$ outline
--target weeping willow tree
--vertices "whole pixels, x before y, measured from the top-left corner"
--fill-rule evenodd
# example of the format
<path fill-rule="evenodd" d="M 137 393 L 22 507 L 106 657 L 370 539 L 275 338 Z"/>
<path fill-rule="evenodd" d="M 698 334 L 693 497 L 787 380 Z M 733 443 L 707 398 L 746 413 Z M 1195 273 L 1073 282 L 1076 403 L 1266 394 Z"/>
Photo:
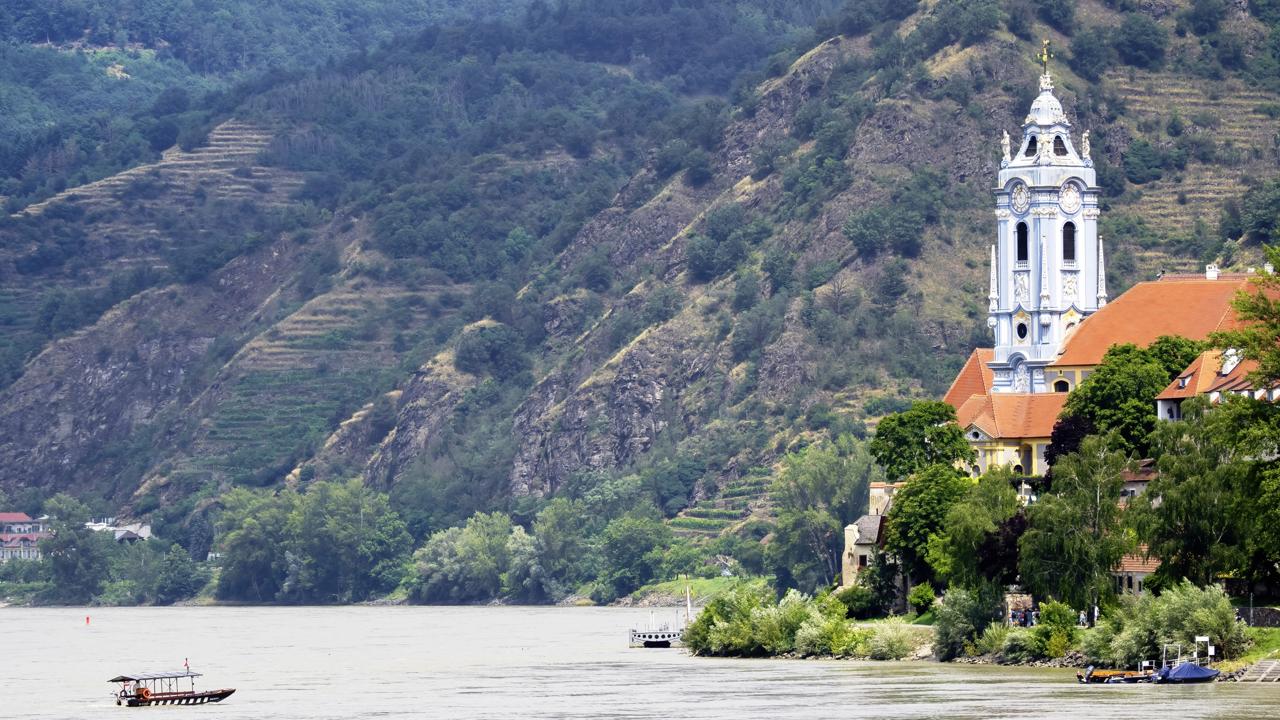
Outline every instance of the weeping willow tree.
<path fill-rule="evenodd" d="M 1125 453 L 1111 449 L 1121 442 L 1114 434 L 1103 437 L 1089 437 L 1083 442 L 1079 451 L 1062 457 L 1054 468 L 1053 491 L 1029 509 L 1029 527 L 1020 542 L 1020 568 L 1024 583 L 1040 596 L 1056 598 L 1077 608 L 1106 603 L 1115 594 L 1110 572 L 1133 546 L 1133 539 L 1124 526 L 1124 508 L 1120 503 L 1124 482 L 1123 473 L 1132 463 Z"/>

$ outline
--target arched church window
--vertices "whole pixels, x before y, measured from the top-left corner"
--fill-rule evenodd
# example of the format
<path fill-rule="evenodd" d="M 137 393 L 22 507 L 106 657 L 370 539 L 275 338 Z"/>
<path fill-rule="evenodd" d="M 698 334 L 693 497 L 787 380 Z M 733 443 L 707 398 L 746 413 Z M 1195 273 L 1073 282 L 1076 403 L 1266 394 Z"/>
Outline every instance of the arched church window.
<path fill-rule="evenodd" d="M 1024 153 L 1024 157 L 1033 157 L 1037 154 L 1038 148 L 1037 149 L 1038 142 L 1036 136 L 1032 135 L 1029 140 L 1027 147 Z"/>
<path fill-rule="evenodd" d="M 1066 145 L 1062 137 L 1057 135 L 1054 140 L 1054 154 L 1057 156 L 1066 156 L 1068 153 Z"/>
<path fill-rule="evenodd" d="M 1068 381 L 1064 380 L 1058 380 L 1053 384 L 1054 392 L 1065 393 L 1070 391 L 1070 386 Z"/>
<path fill-rule="evenodd" d="M 1024 263 L 1028 262 L 1028 228 L 1025 222 L 1018 222 L 1016 230 L 1016 258 L 1017 262 Z"/>
<path fill-rule="evenodd" d="M 1076 228 L 1073 222 L 1068 222 L 1064 225 L 1063 232 L 1063 237 L 1062 252 L 1064 261 L 1073 262 L 1076 260 Z"/>

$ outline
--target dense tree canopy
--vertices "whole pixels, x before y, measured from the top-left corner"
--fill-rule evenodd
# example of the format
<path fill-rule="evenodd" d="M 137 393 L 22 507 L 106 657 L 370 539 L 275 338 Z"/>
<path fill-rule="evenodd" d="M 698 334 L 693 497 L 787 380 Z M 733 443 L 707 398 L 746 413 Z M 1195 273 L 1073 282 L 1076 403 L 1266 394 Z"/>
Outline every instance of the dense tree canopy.
<path fill-rule="evenodd" d="M 1202 348 L 1199 344 L 1181 338 L 1161 337 L 1146 350 L 1130 344 L 1112 346 L 1095 369 L 1069 396 L 1062 414 L 1063 419 L 1073 418 L 1099 433 L 1116 432 L 1124 450 L 1145 454 L 1147 449 L 1147 437 L 1156 424 L 1153 401 L 1175 376 L 1188 366 Z"/>
<path fill-rule="evenodd" d="M 890 481 L 901 480 L 923 469 L 936 464 L 948 465 L 973 462 L 974 453 L 956 422 L 955 409 L 942 401 L 916 401 L 908 410 L 885 417 L 879 423 L 869 449 L 875 459 L 883 467 Z"/>
<path fill-rule="evenodd" d="M 1112 449 L 1123 442 L 1114 434 L 1104 437 L 1091 437 L 1085 440 L 1078 452 L 1060 458 L 1055 466 L 1052 492 L 1043 496 L 1028 511 L 1029 527 L 1019 542 L 1021 575 L 1025 585 L 1041 596 L 1059 599 L 1075 607 L 1083 608 L 1109 601 L 1114 594 L 1114 585 L 1110 573 L 1125 553 L 1133 548 L 1130 538 L 1124 531 L 1121 495 L 1124 483 L 1123 473 L 1132 462 L 1124 452 Z"/>
<path fill-rule="evenodd" d="M 984 473 L 949 510 L 939 532 L 930 537 L 927 548 L 927 560 L 938 579 L 952 586 L 978 588 L 984 583 L 1007 585 L 1016 579 L 1018 530 L 1013 527 L 1015 518 L 1021 519 L 1022 506 L 1013 485 L 1016 479 L 1009 469 L 1000 468 Z"/>
<path fill-rule="evenodd" d="M 768 548 L 768 557 L 781 584 L 811 591 L 827 585 L 839 574 L 844 537 L 843 529 L 863 513 L 867 505 L 869 483 L 883 477 L 864 444 L 844 435 L 834 442 L 813 445 L 783 458 L 783 469 L 771 488 L 771 496 L 777 505 L 777 527 L 774 540 Z"/>
<path fill-rule="evenodd" d="M 366 488 L 359 480 L 342 483 L 315 482 L 303 492 L 287 491 L 272 495 L 237 488 L 226 496 L 221 519 L 223 562 L 216 593 L 221 598 L 262 602 L 326 603 L 359 601 L 393 589 L 401 580 L 411 541 L 402 519 L 391 509 L 386 496 Z"/>
<path fill-rule="evenodd" d="M 968 478 L 949 465 L 934 464 L 911 476 L 904 487 L 896 492 L 887 520 L 885 548 L 897 556 L 908 585 L 933 579 L 933 571 L 927 559 L 928 547 L 933 538 L 947 529 L 946 522 L 952 508 L 964 498 L 972 483 Z"/>

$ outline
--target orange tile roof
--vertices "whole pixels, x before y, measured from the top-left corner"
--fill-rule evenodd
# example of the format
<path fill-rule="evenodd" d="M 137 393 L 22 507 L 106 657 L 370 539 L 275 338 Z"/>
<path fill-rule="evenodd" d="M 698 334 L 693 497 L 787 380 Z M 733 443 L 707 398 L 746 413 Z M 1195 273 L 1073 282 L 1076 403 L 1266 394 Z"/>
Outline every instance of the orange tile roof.
<path fill-rule="evenodd" d="M 1176 335 L 1195 340 L 1205 340 L 1212 331 L 1235 328 L 1235 318 L 1230 304 L 1237 292 L 1248 287 L 1250 275 L 1228 275 L 1210 281 L 1201 276 L 1168 276 L 1156 281 L 1138 283 L 1113 301 L 1084 320 L 1069 339 L 1055 366 L 1092 366 L 1098 364 L 1109 347 L 1115 344 L 1132 343 L 1145 347 L 1162 335 Z"/>
<path fill-rule="evenodd" d="M 1229 372 L 1223 373 L 1221 369 L 1223 365 L 1222 351 L 1212 350 L 1202 353 L 1155 399 L 1160 400 L 1178 400 L 1216 392 L 1237 393 L 1256 389 L 1248 376 L 1258 369 L 1257 362 L 1252 360 L 1242 360 L 1235 364 Z"/>
<path fill-rule="evenodd" d="M 975 395 L 984 395 L 990 392 L 993 381 L 993 372 L 987 364 L 993 359 L 994 351 L 990 348 L 976 348 L 972 352 L 950 386 L 943 400 L 958 410 L 970 398 Z"/>
<path fill-rule="evenodd" d="M 1153 459 L 1144 459 L 1139 461 L 1136 467 L 1122 471 L 1121 475 L 1125 482 L 1150 482 L 1158 477 L 1158 472 Z"/>
<path fill-rule="evenodd" d="M 956 414 L 961 427 L 975 426 L 993 438 L 1023 439 L 1032 438 L 1048 438 L 1066 401 L 1067 393 L 989 393 L 982 395 L 972 395 Z"/>
<path fill-rule="evenodd" d="M 1241 360 L 1228 372 L 1224 374 L 1219 370 L 1213 377 L 1214 382 L 1207 388 L 1206 392 L 1238 392 L 1256 390 L 1254 384 L 1250 381 L 1248 376 L 1259 368 L 1257 362 L 1252 360 Z"/>
<path fill-rule="evenodd" d="M 1198 355 L 1185 370 L 1180 373 L 1155 399 L 1160 400 L 1175 400 L 1184 399 L 1207 393 L 1217 377 L 1218 371 L 1221 366 L 1221 350 L 1209 350 Z"/>
<path fill-rule="evenodd" d="M 1122 573 L 1154 573 L 1160 566 L 1160 560 L 1149 556 L 1149 548 L 1145 545 L 1140 545 L 1137 553 L 1124 555 L 1113 572 Z"/>

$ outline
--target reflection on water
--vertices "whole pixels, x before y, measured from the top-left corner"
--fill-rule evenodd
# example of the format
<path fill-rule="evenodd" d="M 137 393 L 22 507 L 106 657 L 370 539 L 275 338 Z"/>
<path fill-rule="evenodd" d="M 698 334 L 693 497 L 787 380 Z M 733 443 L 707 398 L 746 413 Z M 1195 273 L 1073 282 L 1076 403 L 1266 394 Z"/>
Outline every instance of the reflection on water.
<path fill-rule="evenodd" d="M 677 650 L 633 650 L 626 648 L 626 629 L 649 622 L 647 611 L 621 609 L 361 607 L 357 608 L 185 608 L 0 610 L 6 673 L 0 684 L 0 718 L 18 720 L 85 719 L 151 712 L 233 720 L 241 718 L 487 718 L 517 714 L 524 718 L 879 718 L 1253 718 L 1280 718 L 1280 686 L 1224 684 L 1181 687 L 1137 686 L 1078 686 L 1073 671 L 956 666 L 937 664 L 694 659 Z M 106 679 L 120 672 L 179 669 L 185 657 L 204 677 L 200 688 L 236 687 L 239 691 L 224 704 L 189 708 L 123 709 L 113 705 Z"/>

